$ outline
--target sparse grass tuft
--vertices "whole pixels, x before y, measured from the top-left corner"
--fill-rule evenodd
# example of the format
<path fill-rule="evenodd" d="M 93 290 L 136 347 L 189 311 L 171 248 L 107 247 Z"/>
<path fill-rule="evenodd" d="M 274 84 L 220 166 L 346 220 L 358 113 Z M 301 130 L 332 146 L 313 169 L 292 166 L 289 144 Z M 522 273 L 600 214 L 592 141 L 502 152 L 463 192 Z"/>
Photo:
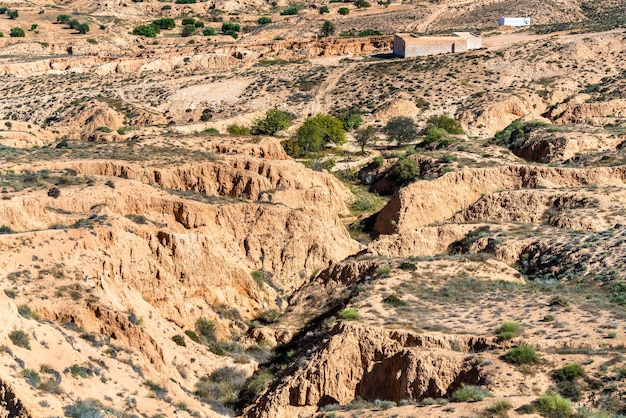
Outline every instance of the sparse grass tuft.
<path fill-rule="evenodd" d="M 535 350 L 532 346 L 524 344 L 514 348 L 510 349 L 504 356 L 504 360 L 510 363 L 517 364 L 533 364 L 538 362 L 539 358 Z"/>
<path fill-rule="evenodd" d="M 359 314 L 357 309 L 355 308 L 347 308 L 340 312 L 340 317 L 345 320 L 355 320 L 359 318 Z"/>
<path fill-rule="evenodd" d="M 558 395 L 554 394 L 542 394 L 535 402 L 536 409 L 545 417 L 554 418 L 562 418 L 574 416 L 574 411 L 572 407 L 572 404 L 569 400 L 565 399 Z"/>
<path fill-rule="evenodd" d="M 464 384 L 461 388 L 453 392 L 452 397 L 452 402 L 461 402 L 480 401 L 491 395 L 491 393 L 485 389 L 479 386 L 469 385 Z"/>
<path fill-rule="evenodd" d="M 509 340 L 519 335 L 521 330 L 520 329 L 520 324 L 516 322 L 510 321 L 504 321 L 497 331 L 498 337 L 503 340 Z"/>
<path fill-rule="evenodd" d="M 573 381 L 585 375 L 584 369 L 577 363 L 572 363 L 574 364 L 569 364 L 553 372 L 553 376 L 555 380 L 562 381 Z"/>

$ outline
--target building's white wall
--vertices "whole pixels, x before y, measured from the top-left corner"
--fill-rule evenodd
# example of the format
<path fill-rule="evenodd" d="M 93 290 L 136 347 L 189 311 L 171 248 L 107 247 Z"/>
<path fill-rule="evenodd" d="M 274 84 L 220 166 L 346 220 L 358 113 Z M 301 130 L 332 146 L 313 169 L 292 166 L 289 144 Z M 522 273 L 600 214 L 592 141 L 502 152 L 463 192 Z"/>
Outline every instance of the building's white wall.
<path fill-rule="evenodd" d="M 531 19 L 528 17 L 500 17 L 498 20 L 498 25 L 501 26 L 512 26 L 516 27 L 525 26 L 529 26 L 531 23 Z"/>
<path fill-rule="evenodd" d="M 467 43 L 467 49 L 478 49 L 482 48 L 482 37 L 468 37 L 467 39 L 466 37 Z"/>
<path fill-rule="evenodd" d="M 428 42 L 424 41 L 413 43 L 408 42 L 405 48 L 405 57 L 411 57 L 428 55 L 455 52 L 463 52 L 467 50 L 467 45 L 465 40 L 460 38 L 452 38 L 448 41 L 438 41 Z"/>

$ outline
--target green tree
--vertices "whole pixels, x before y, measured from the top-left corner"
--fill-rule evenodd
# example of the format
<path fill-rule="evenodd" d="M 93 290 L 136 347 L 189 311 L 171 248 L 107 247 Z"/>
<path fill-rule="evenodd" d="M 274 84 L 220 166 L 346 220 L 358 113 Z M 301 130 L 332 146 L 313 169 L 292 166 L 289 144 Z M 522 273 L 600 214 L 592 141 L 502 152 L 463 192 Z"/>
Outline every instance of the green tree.
<path fill-rule="evenodd" d="M 285 130 L 291 126 L 293 115 L 278 109 L 271 109 L 266 112 L 265 118 L 256 120 L 252 128 L 252 133 L 256 135 L 264 134 L 267 135 L 274 135 L 280 131 Z"/>
<path fill-rule="evenodd" d="M 364 148 L 369 145 L 377 141 L 378 140 L 376 127 L 370 125 L 363 129 L 358 130 L 355 136 L 357 144 L 361 147 L 361 152 L 364 153 Z"/>
<path fill-rule="evenodd" d="M 290 6 L 280 12 L 281 15 L 297 15 L 298 13 L 298 8 L 295 6 Z"/>
<path fill-rule="evenodd" d="M 187 37 L 191 36 L 195 33 L 196 29 L 194 25 L 184 25 L 182 31 L 182 37 Z"/>
<path fill-rule="evenodd" d="M 25 37 L 25 33 L 24 30 L 18 27 L 15 27 L 10 29 L 10 37 Z"/>
<path fill-rule="evenodd" d="M 342 122 L 343 126 L 346 131 L 351 131 L 356 129 L 363 123 L 363 119 L 360 115 L 360 110 L 357 108 L 343 108 L 336 111 L 336 117 Z"/>
<path fill-rule="evenodd" d="M 8 15 L 10 19 L 14 19 L 13 20 L 18 18 L 19 14 L 18 10 L 13 9 L 8 11 Z"/>
<path fill-rule="evenodd" d="M 212 27 L 205 27 L 203 30 L 203 35 L 206 36 L 213 36 L 217 35 L 217 31 Z"/>
<path fill-rule="evenodd" d="M 263 25 L 268 24 L 272 22 L 272 20 L 271 18 L 266 16 L 261 16 L 257 21 L 257 22 L 259 25 Z"/>
<path fill-rule="evenodd" d="M 299 157 L 320 152 L 328 144 L 332 143 L 340 145 L 346 142 L 346 134 L 341 122 L 336 118 L 326 115 L 319 114 L 306 119 L 298 129 L 295 136 L 291 139 L 282 143 L 288 153 L 295 157 Z"/>
<path fill-rule="evenodd" d="M 331 21 L 325 20 L 320 30 L 320 35 L 321 37 L 325 37 L 333 35 L 335 32 L 335 26 Z"/>
<path fill-rule="evenodd" d="M 182 22 L 182 26 L 190 25 L 194 25 L 196 21 L 195 20 L 194 18 L 183 18 L 181 24 Z"/>
<path fill-rule="evenodd" d="M 401 116 L 390 119 L 383 130 L 387 136 L 389 141 L 395 141 L 399 147 L 402 143 L 407 143 L 414 140 L 417 136 L 417 131 L 415 123 L 413 119 L 409 117 L 403 117 Z"/>
<path fill-rule="evenodd" d="M 81 23 L 75 28 L 78 32 L 80 34 L 85 34 L 89 32 L 90 28 L 88 24 L 86 23 Z"/>
<path fill-rule="evenodd" d="M 134 35 L 148 37 L 156 37 L 160 32 L 159 28 L 157 25 L 153 24 L 148 24 L 150 25 L 143 25 L 135 27 L 132 32 Z"/>
<path fill-rule="evenodd" d="M 345 7 L 342 7 L 338 9 L 338 13 L 341 15 L 348 15 L 350 11 L 349 8 Z"/>
<path fill-rule="evenodd" d="M 328 7 L 329 6 L 324 5 L 319 8 L 319 13 L 322 14 L 329 13 L 330 11 Z"/>
<path fill-rule="evenodd" d="M 354 5 L 358 8 L 367 8 L 371 7 L 371 4 L 366 0 L 355 0 L 354 3 Z"/>
<path fill-rule="evenodd" d="M 433 126 L 444 130 L 450 134 L 463 134 L 464 132 L 462 127 L 460 123 L 452 118 L 442 114 L 443 115 L 435 115 L 430 117 L 427 122 L 427 126 Z"/>
<path fill-rule="evenodd" d="M 174 19 L 170 18 L 159 18 L 161 19 L 154 20 L 153 23 L 156 26 L 161 30 L 170 30 L 176 27 L 176 24 Z"/>
<path fill-rule="evenodd" d="M 402 159 L 392 168 L 388 174 L 388 177 L 400 185 L 405 185 L 411 182 L 417 178 L 420 174 L 420 170 L 419 166 L 416 161 L 412 158 L 407 157 Z"/>
<path fill-rule="evenodd" d="M 236 32 L 240 32 L 240 26 L 238 23 L 230 22 L 223 22 L 222 25 L 222 31 L 223 33 Z"/>

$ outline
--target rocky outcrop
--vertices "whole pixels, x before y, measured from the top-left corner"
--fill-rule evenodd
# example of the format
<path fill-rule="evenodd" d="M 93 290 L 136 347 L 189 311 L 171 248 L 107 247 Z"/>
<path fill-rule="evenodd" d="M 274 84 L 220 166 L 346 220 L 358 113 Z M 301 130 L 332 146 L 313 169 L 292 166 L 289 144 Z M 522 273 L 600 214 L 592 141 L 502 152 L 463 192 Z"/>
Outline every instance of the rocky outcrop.
<path fill-rule="evenodd" d="M 12 387 L 1 379 L 0 380 L 0 417 L 5 418 L 31 418 L 30 414 L 22 404 Z"/>
<path fill-rule="evenodd" d="M 603 126 L 614 121 L 614 117 L 626 117 L 626 100 L 619 99 L 599 102 L 585 103 L 564 103 L 557 106 L 547 112 L 546 116 L 557 124 L 570 124 L 574 123 L 585 124 L 596 126 Z"/>
<path fill-rule="evenodd" d="M 466 132 L 472 136 L 491 136 L 507 127 L 510 123 L 521 118 L 533 118 L 533 116 L 539 116 L 546 111 L 546 106 L 541 97 L 535 94 L 525 96 L 511 96 L 505 97 L 500 100 L 488 101 L 482 106 L 477 109 L 467 110 L 460 113 L 457 118 L 466 128 Z"/>
<path fill-rule="evenodd" d="M 467 169 L 457 173 L 450 173 L 431 181 L 418 181 L 397 192 L 377 217 L 374 228 L 376 232 L 383 234 L 408 231 L 439 222 L 444 222 L 457 212 L 466 208 L 477 200 L 484 194 L 493 193 L 499 190 L 511 190 L 543 188 L 597 186 L 616 186 L 623 187 L 626 182 L 626 170 L 622 167 L 578 169 L 519 166 L 479 169 Z"/>
<path fill-rule="evenodd" d="M 495 347 L 492 341 L 473 337 L 417 334 L 403 331 L 393 331 L 361 325 L 341 323 L 334 327 L 329 336 L 316 350 L 273 382 L 268 390 L 259 397 L 253 406 L 243 412 L 246 417 L 273 417 L 304 416 L 322 406 L 335 403 L 345 405 L 357 397 L 372 401 L 376 399 L 399 401 L 403 399 L 420 399 L 426 397 L 441 397 L 460 387 L 461 383 L 479 384 L 483 379 L 480 369 L 467 353 L 483 351 Z"/>

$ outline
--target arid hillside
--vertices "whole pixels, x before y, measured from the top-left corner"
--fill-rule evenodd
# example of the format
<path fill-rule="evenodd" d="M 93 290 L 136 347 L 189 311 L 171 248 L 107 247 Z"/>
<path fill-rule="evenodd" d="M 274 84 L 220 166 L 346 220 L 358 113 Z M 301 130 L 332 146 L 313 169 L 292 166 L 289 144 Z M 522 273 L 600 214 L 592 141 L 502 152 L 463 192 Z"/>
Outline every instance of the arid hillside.
<path fill-rule="evenodd" d="M 626 415 L 626 19 L 624 2 L 471 0 L 289 3 L 250 0 L 93 2 L 75 0 L 53 3 L 38 1 L 0 3 L 0 277 L 0 417 L 392 417 L 618 417 Z M 455 30 L 472 30 L 483 37 L 483 49 L 399 60 L 391 55 L 394 32 L 444 35 Z M 498 16 L 529 16 L 534 24 L 526 28 L 497 27 Z"/>

